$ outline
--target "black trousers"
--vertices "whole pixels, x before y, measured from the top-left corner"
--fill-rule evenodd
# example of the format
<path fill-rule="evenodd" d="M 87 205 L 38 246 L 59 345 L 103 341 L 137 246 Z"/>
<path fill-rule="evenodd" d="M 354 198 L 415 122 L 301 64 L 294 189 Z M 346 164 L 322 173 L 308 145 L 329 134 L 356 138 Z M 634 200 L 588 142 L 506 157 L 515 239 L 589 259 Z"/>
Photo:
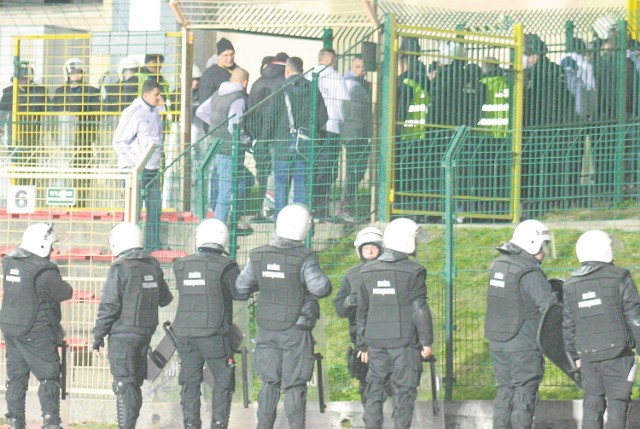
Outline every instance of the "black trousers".
<path fill-rule="evenodd" d="M 43 416 L 48 416 L 47 423 L 52 425 L 60 424 L 59 408 L 60 382 L 61 368 L 57 344 L 52 332 L 48 331 L 45 333 L 18 336 L 4 335 L 6 345 L 7 367 L 7 385 L 6 400 L 9 419 L 15 419 L 19 426 L 25 424 L 25 402 L 30 373 L 31 371 L 40 383 L 38 394 Z"/>
<path fill-rule="evenodd" d="M 132 338 L 128 337 L 124 338 L 111 336 L 108 342 L 108 356 L 111 373 L 114 379 L 113 390 L 116 395 L 119 429 L 133 429 L 136 425 L 142 403 L 141 387 L 147 374 L 147 355 L 150 339 L 141 337 Z"/>
<path fill-rule="evenodd" d="M 538 350 L 514 352 L 508 351 L 499 351 L 491 350 L 496 380 L 498 384 L 497 396 L 494 403 L 493 429 L 530 429 L 533 424 L 533 420 L 537 398 L 538 389 L 543 376 L 544 368 L 543 354 Z"/>
<path fill-rule="evenodd" d="M 607 428 L 626 428 L 627 418 L 630 402 L 631 391 L 635 380 L 635 359 L 632 352 L 629 351 L 613 359 L 597 362 L 588 362 L 582 361 L 581 371 L 583 380 L 582 387 L 584 392 L 582 429 L 602 429 L 605 409 L 608 411 Z"/>
<path fill-rule="evenodd" d="M 262 386 L 258 399 L 258 429 L 272 429 L 275 422 L 277 406 L 282 389 L 285 394 L 285 401 L 284 405 L 290 429 L 303 429 L 305 424 L 305 413 L 307 384 L 312 378 L 314 364 L 313 347 L 313 340 L 311 332 L 298 329 L 295 326 L 283 331 L 275 331 L 260 329 L 258 334 L 255 353 L 255 369 L 262 382 Z"/>
<path fill-rule="evenodd" d="M 178 337 L 177 348 L 180 358 L 180 364 L 179 382 L 182 387 L 181 392 L 181 404 L 185 426 L 191 425 L 195 428 L 201 428 L 200 409 L 201 385 L 203 381 L 203 367 L 206 362 L 214 378 L 214 387 L 212 401 L 212 427 L 227 428 L 228 424 L 232 397 L 235 390 L 235 366 L 228 363 L 228 359 L 232 359 L 232 352 L 231 347 L 223 336 L 212 336 L 199 338 L 183 337 Z"/>
<path fill-rule="evenodd" d="M 363 418 L 366 429 L 381 429 L 383 424 L 383 407 L 386 397 L 387 384 L 391 381 L 394 387 L 393 416 L 395 429 L 410 429 L 414 406 L 417 395 L 417 390 L 422 372 L 422 365 L 420 349 L 413 347 L 389 348 L 379 348 L 368 346 L 369 366 L 366 378 L 366 384 L 364 392 L 364 414 Z"/>

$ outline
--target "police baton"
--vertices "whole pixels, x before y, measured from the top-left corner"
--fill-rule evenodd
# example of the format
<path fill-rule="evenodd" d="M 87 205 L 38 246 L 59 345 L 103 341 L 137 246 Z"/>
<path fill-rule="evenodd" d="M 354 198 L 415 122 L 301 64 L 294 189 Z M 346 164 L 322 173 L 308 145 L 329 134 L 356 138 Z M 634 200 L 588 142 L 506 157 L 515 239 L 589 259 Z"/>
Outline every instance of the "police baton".
<path fill-rule="evenodd" d="M 431 385 L 432 401 L 432 407 L 433 415 L 436 416 L 439 414 L 439 408 L 437 400 L 437 385 L 436 372 L 435 374 L 436 369 L 435 366 L 436 358 L 433 354 L 426 358 L 421 359 L 424 362 L 429 362 L 430 368 Z"/>
<path fill-rule="evenodd" d="M 318 393 L 319 409 L 320 413 L 324 413 L 326 407 L 324 399 L 324 387 L 323 382 L 322 361 L 323 357 L 321 353 L 313 353 L 317 364 L 317 371 Z"/>
<path fill-rule="evenodd" d="M 165 321 L 162 326 L 163 329 L 168 336 L 173 345 L 173 346 L 177 348 L 177 340 L 171 327 L 171 322 L 169 321 Z"/>
<path fill-rule="evenodd" d="M 67 388 L 66 384 L 67 376 L 67 351 L 68 347 L 67 342 L 63 340 L 60 345 L 61 349 L 61 363 L 60 386 L 60 396 L 61 400 L 66 400 L 67 396 Z"/>
<path fill-rule="evenodd" d="M 244 348 L 243 346 L 241 351 L 242 367 L 242 382 L 243 402 L 244 408 L 249 408 L 248 381 L 248 376 L 247 355 L 248 353 L 246 345 Z"/>

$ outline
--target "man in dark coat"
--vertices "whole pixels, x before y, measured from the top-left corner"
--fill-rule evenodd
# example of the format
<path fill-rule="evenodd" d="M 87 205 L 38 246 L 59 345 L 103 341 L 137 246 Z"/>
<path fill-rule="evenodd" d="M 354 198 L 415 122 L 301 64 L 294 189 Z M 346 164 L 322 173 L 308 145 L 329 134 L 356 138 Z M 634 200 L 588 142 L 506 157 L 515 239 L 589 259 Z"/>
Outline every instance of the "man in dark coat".
<path fill-rule="evenodd" d="M 217 52 L 217 63 L 207 68 L 203 73 L 200 82 L 199 96 L 201 100 L 205 101 L 220 87 L 221 83 L 230 80 L 231 72 L 238 66 L 235 62 L 235 49 L 229 40 L 225 38 L 221 38 L 216 44 Z"/>

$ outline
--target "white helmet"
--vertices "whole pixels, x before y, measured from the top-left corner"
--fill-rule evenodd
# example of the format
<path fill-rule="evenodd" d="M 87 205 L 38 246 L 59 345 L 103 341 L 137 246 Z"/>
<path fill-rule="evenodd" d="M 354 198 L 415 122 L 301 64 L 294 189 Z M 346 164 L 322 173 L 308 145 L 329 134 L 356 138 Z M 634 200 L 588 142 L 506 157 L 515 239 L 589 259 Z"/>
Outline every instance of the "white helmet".
<path fill-rule="evenodd" d="M 217 248 L 223 250 L 228 246 L 229 240 L 229 234 L 227 226 L 221 221 L 217 219 L 207 219 L 200 223 L 196 230 L 196 248 L 206 247 L 211 248 Z"/>
<path fill-rule="evenodd" d="M 33 80 L 34 74 L 34 70 L 30 63 L 25 61 L 26 62 L 21 62 L 18 66 L 17 74 L 17 78 L 27 80 L 30 84 Z"/>
<path fill-rule="evenodd" d="M 289 239 L 298 241 L 302 241 L 306 236 L 311 224 L 311 215 L 307 207 L 301 204 L 294 203 L 286 206 L 278 213 L 276 224 L 276 235 L 281 238 Z"/>
<path fill-rule="evenodd" d="M 412 254 L 415 252 L 417 243 L 427 240 L 427 233 L 417 224 L 413 220 L 406 218 L 399 218 L 390 222 L 387 226 L 384 231 L 383 239 L 385 248 L 408 254 Z"/>
<path fill-rule="evenodd" d="M 143 236 L 139 227 L 133 223 L 120 223 L 111 230 L 109 237 L 109 241 L 112 252 L 113 255 L 117 256 L 125 251 L 136 248 L 143 248 Z"/>
<path fill-rule="evenodd" d="M 581 263 L 590 261 L 597 262 L 603 262 L 608 263 L 612 262 L 613 258 L 612 244 L 613 240 L 611 236 L 605 232 L 600 230 L 591 230 L 582 234 L 577 241 L 576 246 L 576 255 Z"/>
<path fill-rule="evenodd" d="M 356 250 L 359 257 L 362 258 L 361 249 L 365 244 L 374 244 L 382 248 L 383 246 L 383 235 L 381 230 L 375 227 L 366 227 L 358 233 L 354 242 L 354 246 Z"/>
<path fill-rule="evenodd" d="M 513 236 L 510 242 L 518 246 L 531 255 L 535 255 L 539 253 L 544 243 L 552 241 L 553 238 L 551 233 L 543 223 L 537 220 L 529 219 L 531 220 L 526 220 L 517 225 L 513 233 Z"/>
<path fill-rule="evenodd" d="M 610 30 L 616 26 L 616 22 L 611 16 L 607 15 L 605 16 L 601 16 L 597 18 L 594 22 L 592 27 L 595 34 L 598 38 L 604 40 L 608 39 Z"/>
<path fill-rule="evenodd" d="M 79 70 L 84 75 L 84 65 L 83 61 L 79 58 L 71 58 L 64 63 L 63 70 L 65 78 L 68 79 L 71 74 L 78 73 L 75 71 Z"/>
<path fill-rule="evenodd" d="M 138 70 L 140 66 L 137 60 L 130 56 L 128 56 L 121 59 L 118 64 L 118 71 L 122 77 L 122 74 L 123 76 L 125 70 L 131 70 L 136 71 Z"/>
<path fill-rule="evenodd" d="M 25 229 L 20 246 L 21 248 L 41 257 L 46 257 L 50 256 L 52 245 L 59 240 L 53 229 L 53 224 L 41 223 L 34 223 Z"/>
<path fill-rule="evenodd" d="M 200 68 L 197 64 L 194 63 L 192 67 L 192 79 L 200 79 L 202 75 L 202 72 Z"/>

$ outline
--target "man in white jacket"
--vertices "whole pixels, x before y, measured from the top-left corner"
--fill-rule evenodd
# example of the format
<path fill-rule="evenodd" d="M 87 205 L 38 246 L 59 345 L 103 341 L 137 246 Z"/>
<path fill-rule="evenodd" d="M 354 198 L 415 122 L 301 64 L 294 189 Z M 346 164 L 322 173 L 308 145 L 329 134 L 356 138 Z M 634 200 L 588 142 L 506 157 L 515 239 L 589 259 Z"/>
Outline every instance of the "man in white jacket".
<path fill-rule="evenodd" d="M 318 74 L 318 86 L 327 108 L 328 120 L 321 134 L 325 139 L 316 150 L 313 198 L 314 219 L 322 220 L 329 216 L 329 198 L 331 188 L 337 177 L 339 156 L 341 145 L 340 135 L 342 124 L 344 120 L 343 105 L 345 101 L 349 100 L 347 86 L 343 78 L 337 70 L 337 54 L 332 48 L 321 49 L 318 55 L 318 65 L 314 67 L 313 72 Z M 307 73 L 307 78 L 312 79 L 312 75 Z"/>
<path fill-rule="evenodd" d="M 162 122 L 160 118 L 158 107 L 162 100 L 162 89 L 159 83 L 153 80 L 145 80 L 142 89 L 142 95 L 134 100 L 123 112 L 113 137 L 112 144 L 118 156 L 118 168 L 133 168 L 142 156 L 145 148 L 150 144 L 154 144 L 155 148 L 143 171 L 141 187 L 144 202 L 147 212 L 147 218 L 145 226 L 145 249 L 148 253 L 160 248 L 160 220 L 162 204 L 161 197 L 161 181 L 158 173 L 161 167 L 163 155 L 162 151 L 164 138 Z"/>

